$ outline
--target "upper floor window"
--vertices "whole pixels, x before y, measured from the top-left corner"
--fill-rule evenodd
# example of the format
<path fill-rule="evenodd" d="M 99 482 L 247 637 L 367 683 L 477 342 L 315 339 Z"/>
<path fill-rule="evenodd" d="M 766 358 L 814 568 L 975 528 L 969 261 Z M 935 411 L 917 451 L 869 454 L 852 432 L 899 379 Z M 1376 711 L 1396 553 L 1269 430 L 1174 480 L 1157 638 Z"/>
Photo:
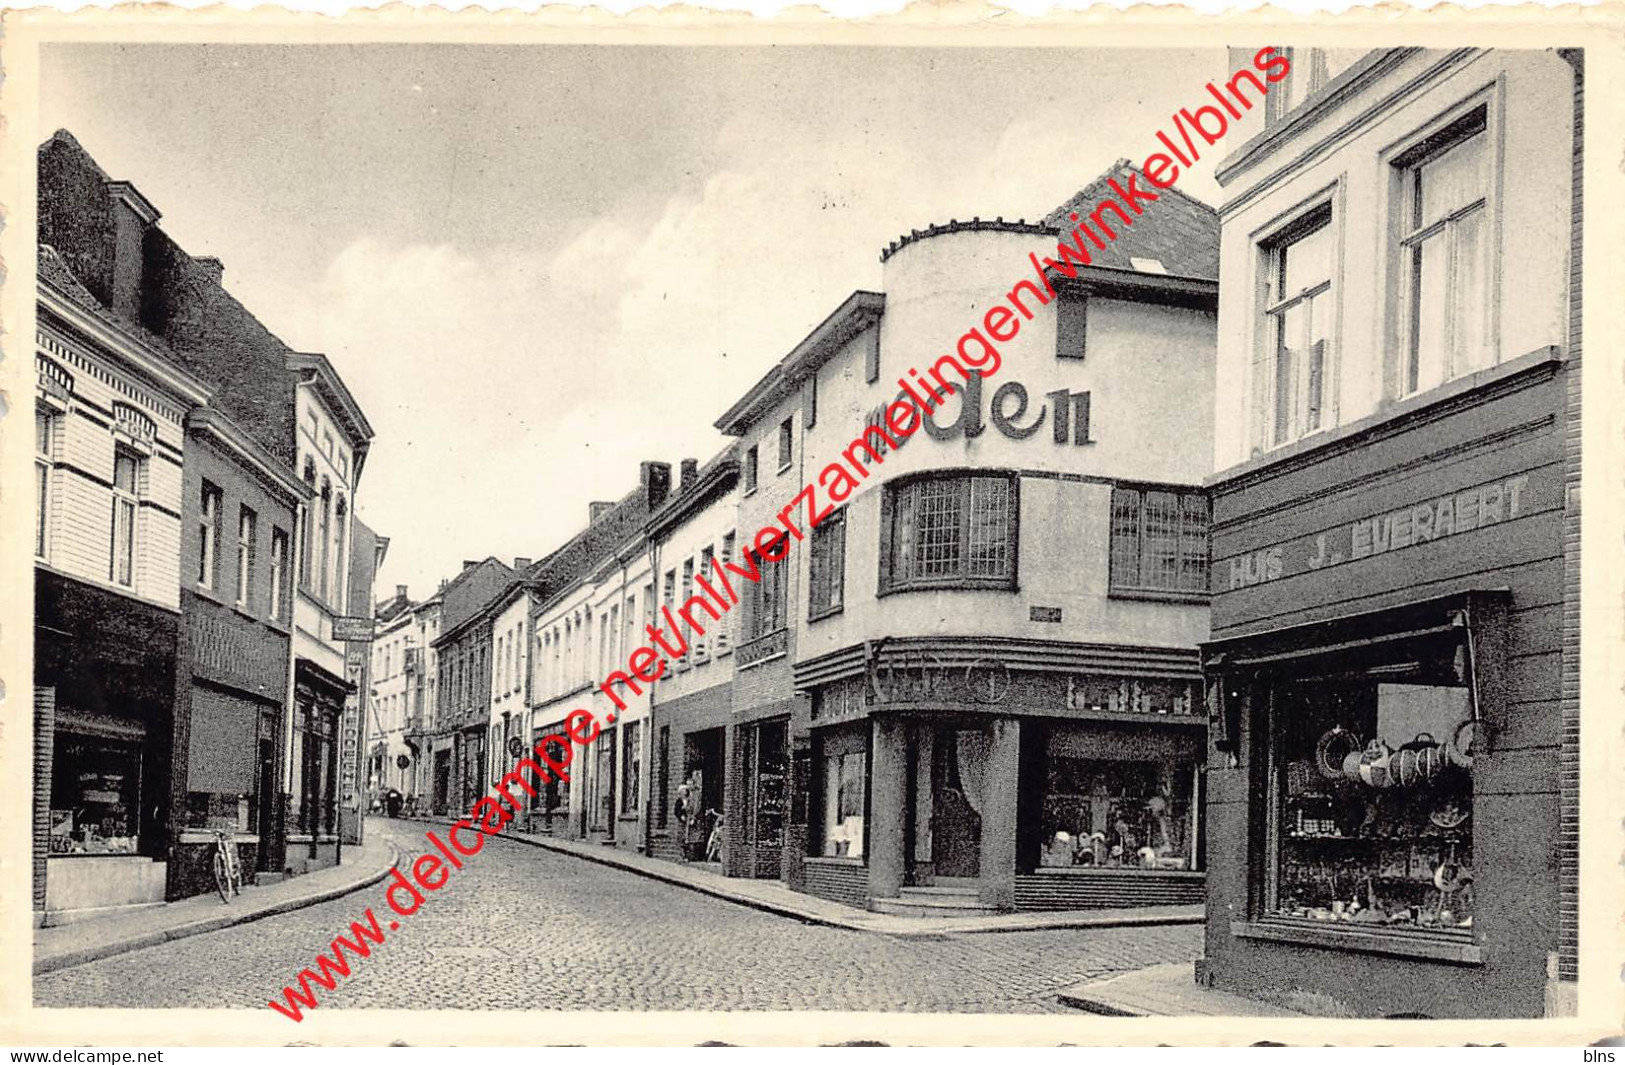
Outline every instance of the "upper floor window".
<path fill-rule="evenodd" d="M 753 559 L 760 568 L 760 580 L 756 582 L 745 582 L 743 629 L 743 639 L 747 641 L 777 632 L 787 626 L 787 585 L 788 557 L 783 541 L 786 535 L 782 532 L 763 555 Z M 776 554 L 780 556 L 777 561 L 769 561 L 765 555 Z"/>
<path fill-rule="evenodd" d="M 1019 512 L 1016 483 L 1009 475 L 939 475 L 887 486 L 883 499 L 881 592 L 920 587 L 957 587 L 971 585 L 1015 587 Z"/>
<path fill-rule="evenodd" d="M 134 563 L 137 533 L 137 515 L 144 460 L 134 452 L 117 446 L 115 450 L 112 516 L 110 578 L 118 584 L 132 588 L 135 582 L 135 570 Z"/>
<path fill-rule="evenodd" d="M 35 556 L 42 559 L 47 557 L 48 531 L 50 512 L 51 480 L 54 461 L 54 431 L 56 417 L 53 411 L 43 406 L 37 406 L 35 443 L 36 505 Z"/>
<path fill-rule="evenodd" d="M 332 499 L 330 486 L 324 482 L 319 501 L 319 527 L 318 531 L 320 550 L 317 591 L 320 599 L 327 602 L 330 573 L 331 551 Z"/>
<path fill-rule="evenodd" d="M 237 565 L 236 604 L 246 610 L 252 610 L 252 577 L 256 555 L 256 531 L 257 517 L 254 511 L 246 506 L 240 508 L 236 561 Z"/>
<path fill-rule="evenodd" d="M 1402 184 L 1401 299 L 1404 336 L 1400 389 L 1402 396 L 1420 392 L 1489 365 L 1491 348 L 1487 325 L 1489 302 L 1488 220 L 1487 203 L 1490 180 L 1486 109 L 1480 107 L 1395 159 Z"/>
<path fill-rule="evenodd" d="M 1118 487 L 1112 493 L 1110 564 L 1110 592 L 1114 595 L 1161 597 L 1205 596 L 1209 589 L 1209 515 L 1207 498 L 1203 493 Z"/>
<path fill-rule="evenodd" d="M 785 418 L 780 424 L 778 430 L 778 440 L 777 465 L 780 472 L 788 468 L 792 461 L 793 441 L 793 416 Z"/>
<path fill-rule="evenodd" d="M 746 451 L 742 465 L 741 476 L 744 494 L 748 494 L 756 490 L 758 482 L 758 459 L 759 455 L 757 446 L 753 446 Z"/>
<path fill-rule="evenodd" d="M 844 597 L 844 569 L 846 540 L 845 525 L 845 508 L 829 512 L 811 532 L 809 546 L 809 575 L 808 612 L 809 620 L 814 620 L 837 613 L 842 609 Z"/>
<path fill-rule="evenodd" d="M 1260 383 L 1267 385 L 1267 396 L 1259 396 L 1261 409 L 1270 412 L 1261 443 L 1266 448 L 1295 441 L 1326 426 L 1329 416 L 1331 334 L 1333 319 L 1333 277 L 1335 246 L 1331 207 L 1327 204 L 1309 213 L 1263 246 L 1266 274 L 1264 317 L 1267 364 L 1261 368 Z"/>
<path fill-rule="evenodd" d="M 285 620 L 286 610 L 286 589 L 289 543 L 288 533 L 282 529 L 273 527 L 271 536 L 270 617 L 279 620 Z"/>
<path fill-rule="evenodd" d="M 206 481 L 202 483 L 199 516 L 199 546 L 196 582 L 199 587 L 210 590 L 215 589 L 217 581 L 222 496 L 219 488 Z"/>
<path fill-rule="evenodd" d="M 1277 53 L 1285 56 L 1291 64 L 1284 83 L 1266 97 L 1266 123 L 1271 124 L 1283 118 L 1364 57 L 1371 50 L 1364 48 L 1332 49 L 1295 47 L 1276 49 Z"/>
<path fill-rule="evenodd" d="M 332 580 L 332 603 L 342 611 L 345 598 L 347 513 L 347 503 L 342 495 L 337 498 L 334 536 L 335 540 Z"/>

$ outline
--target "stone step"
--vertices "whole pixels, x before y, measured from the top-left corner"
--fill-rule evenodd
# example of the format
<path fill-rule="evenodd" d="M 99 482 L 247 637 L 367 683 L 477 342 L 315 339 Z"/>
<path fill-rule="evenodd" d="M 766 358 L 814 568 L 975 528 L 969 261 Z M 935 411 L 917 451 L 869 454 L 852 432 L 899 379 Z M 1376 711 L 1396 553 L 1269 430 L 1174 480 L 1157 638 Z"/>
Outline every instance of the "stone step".
<path fill-rule="evenodd" d="M 935 917 L 982 916 L 998 913 L 996 909 L 982 905 L 976 895 L 958 895 L 948 896 L 924 894 L 908 894 L 909 889 L 905 889 L 905 893 L 897 898 L 870 898 L 870 908 L 876 912 L 902 916 Z"/>
<path fill-rule="evenodd" d="M 900 892 L 905 896 L 917 895 L 932 896 L 965 897 L 976 898 L 979 894 L 979 887 L 973 884 L 968 886 L 962 885 L 947 885 L 913 886 L 903 887 Z"/>

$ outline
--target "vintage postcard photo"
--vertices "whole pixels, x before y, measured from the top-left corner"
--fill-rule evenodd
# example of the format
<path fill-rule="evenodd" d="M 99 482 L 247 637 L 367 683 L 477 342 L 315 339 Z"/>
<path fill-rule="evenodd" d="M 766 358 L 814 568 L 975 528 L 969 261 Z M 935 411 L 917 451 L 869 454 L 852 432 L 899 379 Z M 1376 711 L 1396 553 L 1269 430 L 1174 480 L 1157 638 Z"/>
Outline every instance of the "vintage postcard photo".
<path fill-rule="evenodd" d="M 1617 264 L 1620 42 L 1600 11 L 1541 22 L 1513 12 L 1375 23 L 1089 14 L 1020 21 L 1004 35 L 922 11 L 865 29 L 824 17 L 778 25 L 693 12 L 626 20 L 376 14 L 353 21 L 195 14 L 7 17 L 5 123 L 5 896 L 15 972 L 1 1035 L 15 1045 L 573 1042 L 1594 1042 L 1620 1030 L 1619 629 Z"/>

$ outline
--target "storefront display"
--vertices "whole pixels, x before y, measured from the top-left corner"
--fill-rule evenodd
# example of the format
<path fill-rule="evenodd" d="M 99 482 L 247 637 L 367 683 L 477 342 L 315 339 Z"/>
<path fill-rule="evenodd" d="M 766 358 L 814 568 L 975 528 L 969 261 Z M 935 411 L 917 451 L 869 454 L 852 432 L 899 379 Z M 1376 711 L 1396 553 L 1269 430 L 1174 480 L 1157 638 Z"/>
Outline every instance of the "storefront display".
<path fill-rule="evenodd" d="M 822 757 L 822 846 L 819 852 L 826 857 L 863 858 L 864 854 L 865 829 L 864 820 L 867 778 L 867 730 L 860 728 L 833 729 L 824 739 Z"/>
<path fill-rule="evenodd" d="M 143 759 L 139 741 L 116 739 L 58 731 L 54 744 L 52 795 L 49 834 L 49 852 L 54 855 L 79 854 L 136 854 L 139 848 L 139 800 Z"/>
<path fill-rule="evenodd" d="M 1283 681 L 1272 691 L 1276 737 L 1270 809 L 1276 845 L 1263 913 L 1273 918 L 1328 921 L 1469 935 L 1473 922 L 1472 756 L 1477 732 L 1467 686 L 1457 683 L 1422 683 L 1419 666 L 1397 663 L 1372 669 L 1403 680 L 1304 678 Z"/>
<path fill-rule="evenodd" d="M 1097 760 L 1051 753 L 1048 764 L 1043 810 L 1041 867 L 1073 866 L 1160 869 L 1191 869 L 1191 794 L 1194 766 L 1169 763 Z"/>

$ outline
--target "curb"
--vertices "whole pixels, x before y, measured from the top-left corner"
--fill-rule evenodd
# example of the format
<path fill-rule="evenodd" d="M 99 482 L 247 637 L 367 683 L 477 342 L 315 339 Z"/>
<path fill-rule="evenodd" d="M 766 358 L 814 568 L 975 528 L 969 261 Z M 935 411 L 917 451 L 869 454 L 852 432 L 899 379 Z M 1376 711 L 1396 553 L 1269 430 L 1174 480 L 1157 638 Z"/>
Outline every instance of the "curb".
<path fill-rule="evenodd" d="M 499 833 L 495 838 L 523 844 L 677 886 L 752 909 L 795 919 L 807 924 L 899 938 L 941 939 L 949 935 L 1006 933 L 1094 928 L 1205 924 L 1205 915 L 1128 915 L 1105 919 L 1087 916 L 1087 911 L 1051 921 L 1036 921 L 1030 925 L 998 925 L 990 927 L 941 928 L 937 927 L 915 929 L 882 927 L 815 914 L 787 905 L 734 893 L 719 885 L 714 886 L 660 870 L 636 866 L 533 837 Z"/>
<path fill-rule="evenodd" d="M 860 932 L 881 932 L 857 923 L 812 914 L 766 900 L 752 898 L 658 870 L 642 868 L 529 837 L 498 834 L 495 838 L 523 844 L 684 888 L 752 909 L 795 919 L 808 924 Z"/>
<path fill-rule="evenodd" d="M 109 957 L 211 932 L 316 905 L 354 893 L 381 882 L 397 867 L 401 857 L 401 850 L 391 842 L 389 861 L 382 869 L 358 881 L 275 903 L 247 913 L 226 913 L 185 923 L 172 928 L 142 934 L 122 940 L 82 948 L 34 960 L 32 972 L 36 975 L 73 967 Z"/>

